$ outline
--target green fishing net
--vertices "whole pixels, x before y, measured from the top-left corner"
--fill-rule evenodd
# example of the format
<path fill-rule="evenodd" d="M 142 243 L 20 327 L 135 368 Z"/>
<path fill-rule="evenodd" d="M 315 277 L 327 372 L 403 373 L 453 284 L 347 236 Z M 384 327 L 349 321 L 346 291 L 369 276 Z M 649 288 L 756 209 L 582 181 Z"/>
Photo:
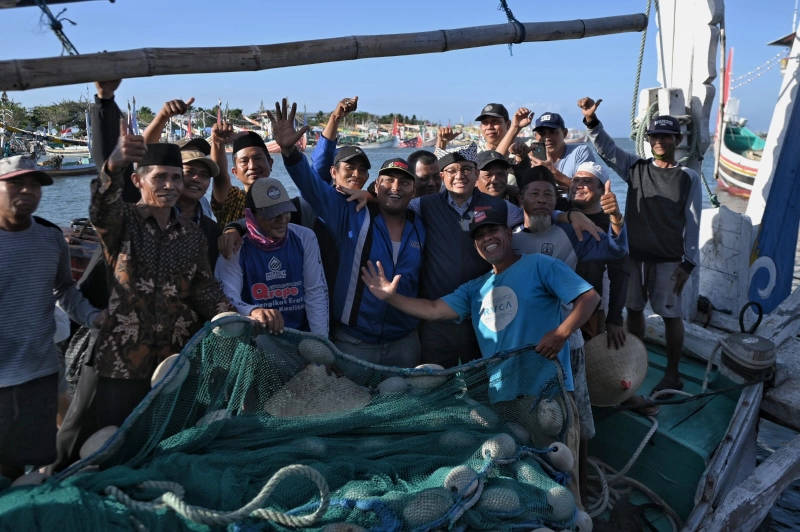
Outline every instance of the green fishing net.
<path fill-rule="evenodd" d="M 558 363 L 539 356 L 530 346 L 447 370 L 386 368 L 356 361 L 319 336 L 291 331 L 275 337 L 245 318 L 230 316 L 209 323 L 189 343 L 166 374 L 115 434 L 97 452 L 40 485 L 9 488 L 0 493 L 0 530 L 82 530 L 350 530 L 528 530 L 547 525 L 555 530 L 572 527 L 576 513 L 573 497 L 568 488 L 571 453 L 561 444 L 574 420 Z M 350 379 L 336 375 L 339 365 L 350 367 Z"/>

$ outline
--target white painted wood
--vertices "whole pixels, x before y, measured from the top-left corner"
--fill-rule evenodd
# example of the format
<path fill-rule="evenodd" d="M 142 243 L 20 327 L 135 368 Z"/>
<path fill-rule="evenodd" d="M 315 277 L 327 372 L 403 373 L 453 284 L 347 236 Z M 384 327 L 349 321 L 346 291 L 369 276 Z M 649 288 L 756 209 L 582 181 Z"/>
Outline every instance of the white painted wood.
<path fill-rule="evenodd" d="M 754 226 L 760 225 L 763 215 L 772 180 L 784 139 L 786 135 L 792 108 L 797 98 L 798 82 L 798 64 L 800 60 L 800 38 L 796 37 L 790 53 L 780 90 L 777 103 L 774 109 L 767 137 L 766 143 L 748 204 L 746 213 L 751 219 Z M 753 237 L 757 236 L 754 231 Z"/>
<path fill-rule="evenodd" d="M 772 340 L 778 346 L 790 338 L 796 337 L 800 332 L 800 289 L 797 289 L 774 310 L 770 314 L 765 317 L 756 334 Z"/>
<path fill-rule="evenodd" d="M 796 436 L 793 440 L 774 453 L 758 467 L 745 481 L 730 492 L 708 521 L 700 530 L 704 532 L 727 532 L 753 530 L 761 523 L 777 499 L 788 485 L 800 476 L 800 436 Z"/>
<path fill-rule="evenodd" d="M 761 408 L 765 416 L 784 426 L 800 431 L 800 340 L 792 338 L 777 349 L 776 374 L 776 387 L 766 388 Z"/>
<path fill-rule="evenodd" d="M 701 219 L 700 237 L 701 251 L 699 286 L 699 294 L 709 298 L 718 312 L 727 313 L 736 319 L 741 309 L 748 300 L 750 257 L 750 243 L 752 235 L 752 225 L 748 218 L 723 206 L 717 209 L 704 209 Z"/>

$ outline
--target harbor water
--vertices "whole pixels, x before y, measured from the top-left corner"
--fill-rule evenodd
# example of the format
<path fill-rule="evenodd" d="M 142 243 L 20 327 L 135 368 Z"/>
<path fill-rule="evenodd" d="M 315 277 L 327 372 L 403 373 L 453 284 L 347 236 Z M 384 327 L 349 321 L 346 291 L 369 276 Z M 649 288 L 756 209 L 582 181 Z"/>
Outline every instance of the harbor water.
<path fill-rule="evenodd" d="M 36 214 L 58 225 L 66 226 L 75 218 L 88 217 L 88 208 L 90 197 L 90 183 L 94 176 L 56 178 L 54 185 L 43 189 L 43 195 L 40 206 Z M 787 531 L 800 530 L 800 480 L 786 489 L 770 513 L 770 522 L 764 526 L 764 530 L 775 531 Z M 763 420 L 761 420 L 758 442 L 758 462 L 763 461 L 798 433 Z M 746 208 L 746 199 L 731 196 L 722 191 L 716 192 L 717 185 L 709 179 L 713 174 L 713 154 L 709 151 L 703 162 L 703 171 L 713 192 L 717 193 L 720 202 L 736 212 L 744 212 Z M 373 166 L 369 176 L 372 180 L 377 174 L 378 165 L 384 160 L 395 157 L 406 157 L 414 150 L 410 149 L 378 149 L 367 151 Z M 283 182 L 291 196 L 297 195 L 297 189 L 291 181 L 278 156 L 271 176 Z M 627 187 L 621 179 L 612 173 L 612 191 L 617 195 L 620 205 L 624 206 Z M 616 139 L 619 147 L 634 152 L 634 144 L 630 139 Z M 795 266 L 795 287 L 800 279 L 800 253 Z M 704 208 L 711 208 L 708 195 L 704 193 Z"/>

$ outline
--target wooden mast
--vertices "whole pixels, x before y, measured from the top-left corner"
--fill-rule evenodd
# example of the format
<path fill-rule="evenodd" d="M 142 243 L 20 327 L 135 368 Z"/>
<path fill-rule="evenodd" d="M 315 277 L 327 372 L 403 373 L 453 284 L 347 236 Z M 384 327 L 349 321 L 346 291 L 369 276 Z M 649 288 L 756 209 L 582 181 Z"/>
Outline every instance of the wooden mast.
<path fill-rule="evenodd" d="M 255 71 L 293 66 L 370 58 L 413 55 L 513 43 L 576 39 L 611 34 L 642 31 L 649 23 L 643 13 L 590 19 L 516 24 L 512 23 L 414 33 L 343 37 L 266 45 L 190 48 L 147 48 L 124 51 L 36 59 L 0 61 L 0 90 L 20 90 L 119 79 L 167 75 L 251 71 Z"/>

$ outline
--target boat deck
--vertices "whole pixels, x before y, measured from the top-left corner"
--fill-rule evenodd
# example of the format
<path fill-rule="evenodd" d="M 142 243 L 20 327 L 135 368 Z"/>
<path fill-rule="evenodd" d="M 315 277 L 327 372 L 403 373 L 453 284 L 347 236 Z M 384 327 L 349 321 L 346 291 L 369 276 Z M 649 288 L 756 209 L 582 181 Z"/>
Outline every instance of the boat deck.
<path fill-rule="evenodd" d="M 712 455 L 727 431 L 729 422 L 735 410 L 739 394 L 739 390 L 723 395 L 716 395 L 679 405 L 662 405 L 660 414 L 656 418 L 659 425 L 657 431 L 627 475 L 643 483 L 655 491 L 685 520 L 693 508 L 696 489 Z M 589 455 L 598 458 L 618 470 L 624 467 L 652 426 L 648 419 L 628 411 L 619 411 L 609 408 L 594 408 L 597 435 L 590 441 Z M 694 394 L 700 393 L 705 372 L 705 363 L 688 357 L 682 357 L 681 370 L 684 382 L 684 391 Z M 648 345 L 650 368 L 640 392 L 647 395 L 662 377 L 667 360 L 661 347 Z M 647 511 L 647 515 L 658 530 L 672 531 L 669 521 L 657 511 Z M 722 389 L 732 384 L 715 370 L 711 376 L 709 389 Z M 635 492 L 630 499 L 635 505 L 651 502 L 643 495 Z"/>

